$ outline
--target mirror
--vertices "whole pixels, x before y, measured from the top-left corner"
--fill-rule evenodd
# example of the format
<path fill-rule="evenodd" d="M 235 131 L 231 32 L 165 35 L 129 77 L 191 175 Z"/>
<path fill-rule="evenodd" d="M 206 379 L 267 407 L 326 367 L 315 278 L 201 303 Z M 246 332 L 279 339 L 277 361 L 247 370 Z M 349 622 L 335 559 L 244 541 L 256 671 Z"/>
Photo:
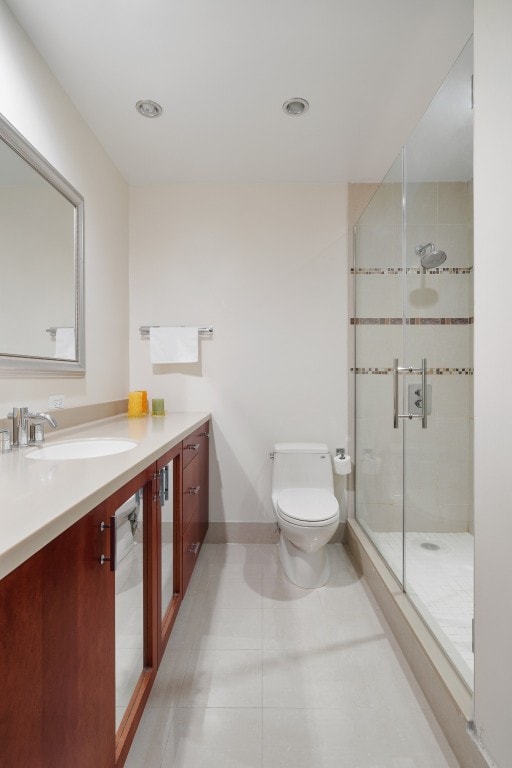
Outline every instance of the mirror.
<path fill-rule="evenodd" d="M 10 123 L 0 116 L 0 270 L 0 375 L 36 375 L 81 376 L 85 375 L 83 301 L 83 198 L 24 138 Z"/>

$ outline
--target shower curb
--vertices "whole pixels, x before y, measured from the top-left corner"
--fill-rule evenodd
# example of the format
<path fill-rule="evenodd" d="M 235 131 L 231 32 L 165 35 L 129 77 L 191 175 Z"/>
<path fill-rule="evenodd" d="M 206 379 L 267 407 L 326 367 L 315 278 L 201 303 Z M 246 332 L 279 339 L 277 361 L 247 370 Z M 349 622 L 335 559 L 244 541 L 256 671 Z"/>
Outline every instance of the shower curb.
<path fill-rule="evenodd" d="M 462 768 L 490 768 L 491 764 L 487 760 L 475 740 L 473 728 L 473 695 L 453 668 L 441 649 L 388 569 L 370 540 L 354 519 L 348 519 L 344 542 L 347 546 L 357 569 L 364 578 L 393 633 L 405 657 L 451 748 Z"/>

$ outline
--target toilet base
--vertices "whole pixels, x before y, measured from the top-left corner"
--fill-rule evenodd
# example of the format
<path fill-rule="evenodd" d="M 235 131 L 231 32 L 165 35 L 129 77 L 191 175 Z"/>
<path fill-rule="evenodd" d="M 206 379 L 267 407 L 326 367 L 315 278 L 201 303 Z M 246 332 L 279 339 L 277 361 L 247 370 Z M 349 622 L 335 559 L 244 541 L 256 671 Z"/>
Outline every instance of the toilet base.
<path fill-rule="evenodd" d="M 279 549 L 281 564 L 286 575 L 290 581 L 300 587 L 311 589 L 323 586 L 328 580 L 330 576 L 330 568 L 326 545 L 313 552 L 305 552 L 297 548 L 281 531 L 279 542 Z"/>

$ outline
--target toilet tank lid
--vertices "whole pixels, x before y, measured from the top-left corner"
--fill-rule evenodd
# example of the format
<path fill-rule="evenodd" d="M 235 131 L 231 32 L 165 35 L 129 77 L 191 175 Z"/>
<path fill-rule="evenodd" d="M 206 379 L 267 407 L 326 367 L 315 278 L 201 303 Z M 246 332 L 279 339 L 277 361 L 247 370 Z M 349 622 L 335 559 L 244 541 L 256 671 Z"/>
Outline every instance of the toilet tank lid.
<path fill-rule="evenodd" d="M 284 453 L 288 454 L 303 453 L 324 454 L 328 452 L 328 448 L 326 444 L 301 442 L 294 443 L 288 442 L 290 443 L 276 443 L 274 447 L 274 453 Z"/>

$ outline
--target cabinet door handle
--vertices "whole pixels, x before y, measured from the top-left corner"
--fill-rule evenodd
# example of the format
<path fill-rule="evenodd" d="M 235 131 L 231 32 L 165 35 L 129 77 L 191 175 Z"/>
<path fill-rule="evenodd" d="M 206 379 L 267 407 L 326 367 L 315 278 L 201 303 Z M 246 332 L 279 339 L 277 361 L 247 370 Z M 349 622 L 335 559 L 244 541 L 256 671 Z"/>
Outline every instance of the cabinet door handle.
<path fill-rule="evenodd" d="M 198 436 L 203 437 L 209 438 L 210 436 L 211 435 L 207 432 L 202 432 L 198 434 L 200 435 Z"/>
<path fill-rule="evenodd" d="M 169 500 L 169 465 L 167 464 L 164 468 L 164 497 L 165 501 Z"/>
<path fill-rule="evenodd" d="M 196 555 L 198 554 L 200 547 L 200 542 L 189 544 L 186 551 L 189 553 Z"/>
<path fill-rule="evenodd" d="M 167 465 L 159 471 L 160 480 L 160 487 L 159 496 L 160 506 L 163 507 L 165 506 L 165 501 L 169 500 L 169 465 Z"/>
<path fill-rule="evenodd" d="M 185 449 L 189 450 L 193 450 L 195 451 L 199 450 L 200 446 L 200 444 L 190 444 L 185 446 Z"/>
<path fill-rule="evenodd" d="M 114 515 L 109 518 L 110 523 L 108 526 L 105 522 L 101 522 L 100 529 L 102 532 L 106 529 L 110 529 L 110 551 L 109 556 L 102 554 L 99 559 L 100 565 L 104 565 L 107 560 L 110 564 L 110 570 L 114 572 L 117 568 L 117 529 L 116 516 Z"/>
<path fill-rule="evenodd" d="M 189 487 L 186 492 L 188 494 L 192 495 L 196 495 L 198 494 L 200 490 L 200 486 L 196 486 L 194 487 Z"/>

